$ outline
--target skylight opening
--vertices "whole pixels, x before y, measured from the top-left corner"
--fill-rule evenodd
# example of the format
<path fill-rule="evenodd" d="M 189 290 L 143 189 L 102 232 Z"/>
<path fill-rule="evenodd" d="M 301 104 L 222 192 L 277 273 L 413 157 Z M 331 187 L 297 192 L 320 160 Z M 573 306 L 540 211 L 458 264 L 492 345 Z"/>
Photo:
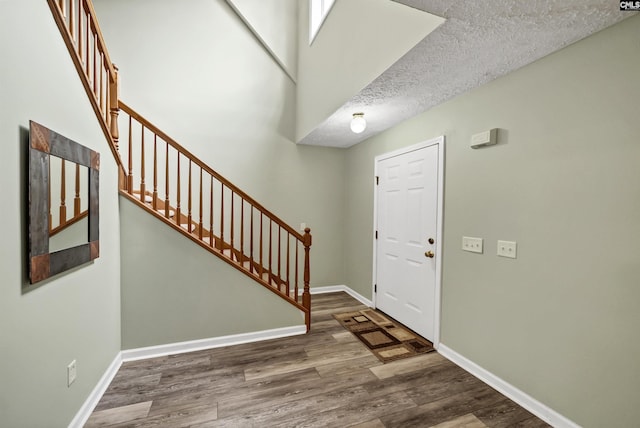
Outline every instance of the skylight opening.
<path fill-rule="evenodd" d="M 310 20 L 310 25 L 309 44 L 310 46 L 313 42 L 335 2 L 335 0 L 309 0 Z"/>

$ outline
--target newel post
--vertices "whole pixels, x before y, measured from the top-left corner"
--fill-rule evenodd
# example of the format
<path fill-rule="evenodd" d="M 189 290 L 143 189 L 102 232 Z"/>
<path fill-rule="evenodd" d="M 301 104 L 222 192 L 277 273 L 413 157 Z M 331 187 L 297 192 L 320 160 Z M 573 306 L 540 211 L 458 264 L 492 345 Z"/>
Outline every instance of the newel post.
<path fill-rule="evenodd" d="M 312 244 L 312 237 L 310 233 L 310 228 L 305 228 L 304 240 L 303 242 L 305 254 L 304 269 L 304 289 L 302 299 L 303 306 L 306 308 L 305 320 L 307 328 L 308 333 L 310 329 L 311 301 L 309 289 L 310 277 L 310 257 L 309 259 L 310 248 Z"/>
<path fill-rule="evenodd" d="M 115 64 L 113 65 L 114 71 L 114 75 L 113 75 L 109 85 L 109 95 L 110 127 L 110 131 L 113 143 L 114 143 L 116 150 L 119 150 L 119 139 L 118 120 L 119 108 L 118 104 L 119 96 L 119 77 L 118 68 Z"/>
<path fill-rule="evenodd" d="M 119 91 L 120 87 L 118 67 L 113 63 L 114 74 L 109 81 L 109 130 L 113 145 L 119 157 L 119 130 L 118 126 L 119 104 Z M 123 190 L 126 186 L 126 177 L 122 166 L 119 171 L 119 187 Z"/>

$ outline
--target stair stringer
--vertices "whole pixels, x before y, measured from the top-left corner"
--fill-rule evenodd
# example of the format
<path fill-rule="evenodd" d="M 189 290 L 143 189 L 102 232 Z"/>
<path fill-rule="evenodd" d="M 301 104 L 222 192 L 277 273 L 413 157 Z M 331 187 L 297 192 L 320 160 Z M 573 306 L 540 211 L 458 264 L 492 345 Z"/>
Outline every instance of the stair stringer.
<path fill-rule="evenodd" d="M 129 349 L 289 327 L 305 325 L 304 312 L 273 292 L 262 291 L 265 287 L 257 287 L 255 279 L 238 269 L 228 266 L 229 262 L 222 257 L 212 258 L 209 250 L 201 246 L 193 246 L 192 238 L 174 227 L 167 228 L 162 217 L 151 218 L 148 213 L 140 210 L 140 204 L 125 195 L 120 199 L 120 211 L 122 251 L 122 349 Z"/>
<path fill-rule="evenodd" d="M 233 259 L 239 259 L 239 252 L 236 250 L 232 250 L 233 257 L 229 257 L 220 250 L 220 246 L 217 244 L 212 247 L 192 233 L 190 233 L 171 219 L 167 218 L 159 212 L 150 208 L 148 204 L 143 203 L 140 199 L 130 194 L 126 191 L 120 189 L 120 194 L 148 213 L 160 220 L 210 253 L 214 255 L 253 280 L 266 288 L 270 291 L 302 311 L 306 311 L 305 307 L 300 303 L 291 297 L 291 292 L 288 296 L 277 288 L 278 281 L 284 282 L 266 268 L 263 268 L 263 273 L 271 276 L 272 283 L 245 268 L 242 262 Z M 260 265 L 254 261 L 254 271 Z M 218 239 L 214 234 L 214 239 Z"/>

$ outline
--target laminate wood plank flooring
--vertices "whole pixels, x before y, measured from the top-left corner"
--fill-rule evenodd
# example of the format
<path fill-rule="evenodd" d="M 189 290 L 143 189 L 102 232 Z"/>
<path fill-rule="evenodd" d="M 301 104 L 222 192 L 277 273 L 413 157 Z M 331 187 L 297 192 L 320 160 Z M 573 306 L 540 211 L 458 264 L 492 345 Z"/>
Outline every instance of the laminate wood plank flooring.
<path fill-rule="evenodd" d="M 310 334 L 124 363 L 88 420 L 86 427 L 169 427 L 173 428 L 244 427 L 340 427 L 381 428 L 400 427 L 465 428 L 504 427 L 538 428 L 550 426 L 436 352 L 383 364 L 354 336 L 348 332 L 333 318 L 333 314 L 366 309 L 359 302 L 343 292 L 312 295 L 312 326 Z"/>

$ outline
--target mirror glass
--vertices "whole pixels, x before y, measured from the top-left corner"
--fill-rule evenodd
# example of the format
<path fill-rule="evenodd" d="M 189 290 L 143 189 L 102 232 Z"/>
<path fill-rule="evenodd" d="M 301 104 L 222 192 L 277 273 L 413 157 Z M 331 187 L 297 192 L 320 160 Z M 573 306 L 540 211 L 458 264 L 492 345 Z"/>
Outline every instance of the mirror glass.
<path fill-rule="evenodd" d="M 88 190 L 89 171 L 87 167 L 55 156 L 50 155 L 49 186 L 49 251 L 54 252 L 84 244 L 89 241 L 88 218 L 89 195 Z"/>
<path fill-rule="evenodd" d="M 30 121 L 29 138 L 29 221 L 28 228 L 29 250 L 29 278 L 32 285 L 63 272 L 89 262 L 99 257 L 99 174 L 100 154 L 34 121 Z"/>

